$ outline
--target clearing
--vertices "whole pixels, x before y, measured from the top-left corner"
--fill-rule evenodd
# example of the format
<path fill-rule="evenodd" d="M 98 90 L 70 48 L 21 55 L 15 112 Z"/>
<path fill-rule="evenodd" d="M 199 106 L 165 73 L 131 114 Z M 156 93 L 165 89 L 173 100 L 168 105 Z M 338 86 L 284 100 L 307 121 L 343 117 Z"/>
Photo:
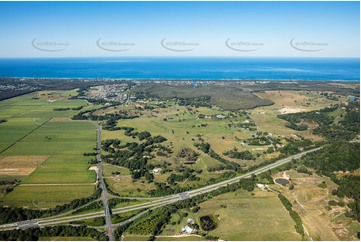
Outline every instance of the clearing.
<path fill-rule="evenodd" d="M 0 157 L 0 177 L 9 176 L 25 176 L 29 174 L 33 171 L 49 157 L 50 156 L 6 156 L 4 157 Z"/>
<path fill-rule="evenodd" d="M 355 227 L 359 229 L 359 224 L 350 218 L 345 217 L 345 213 L 347 210 L 347 206 L 342 207 L 338 206 L 329 206 L 328 202 L 331 200 L 342 201 L 346 202 L 347 198 L 342 199 L 332 195 L 332 190 L 337 188 L 337 185 L 331 181 L 329 177 L 321 177 L 316 174 L 310 175 L 303 173 L 299 173 L 293 169 L 285 172 L 275 174 L 273 177 L 280 177 L 285 174 L 290 179 L 291 183 L 285 186 L 277 184 L 272 185 L 271 187 L 282 192 L 293 205 L 293 209 L 300 215 L 304 226 L 313 240 L 355 240 Z M 289 191 L 288 187 L 292 184 L 294 185 L 294 189 Z M 326 209 L 331 207 L 331 210 Z"/>

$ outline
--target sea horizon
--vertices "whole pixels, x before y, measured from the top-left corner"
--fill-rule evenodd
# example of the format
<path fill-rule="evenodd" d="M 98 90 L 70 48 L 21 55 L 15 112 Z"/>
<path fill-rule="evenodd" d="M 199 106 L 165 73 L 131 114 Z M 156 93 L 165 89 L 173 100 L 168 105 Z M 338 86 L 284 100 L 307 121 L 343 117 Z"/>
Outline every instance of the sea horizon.
<path fill-rule="evenodd" d="M 265 81 L 343 81 L 359 82 L 360 78 L 360 59 L 356 57 L 233 57 L 177 57 L 165 56 L 159 57 L 155 56 L 143 57 L 131 56 L 133 57 L 63 57 L 51 58 L 47 57 L 33 58 L 0 58 L 0 78 L 24 78 L 93 79 L 116 79 L 139 80 L 218 80 L 223 81 L 227 80 L 234 81 L 250 80 Z"/>

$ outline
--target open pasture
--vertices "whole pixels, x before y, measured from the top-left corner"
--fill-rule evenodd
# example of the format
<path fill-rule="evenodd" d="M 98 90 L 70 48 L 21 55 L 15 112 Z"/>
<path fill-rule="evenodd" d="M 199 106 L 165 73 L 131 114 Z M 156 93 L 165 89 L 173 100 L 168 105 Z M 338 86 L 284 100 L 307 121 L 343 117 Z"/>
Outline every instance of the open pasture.
<path fill-rule="evenodd" d="M 296 134 L 315 140 L 320 140 L 323 138 L 312 134 L 309 130 L 303 131 L 297 131 L 285 127 L 286 121 L 278 118 L 277 115 L 286 113 L 303 112 L 311 111 L 321 109 L 340 102 L 328 99 L 322 95 L 318 94 L 317 92 L 307 91 L 268 91 L 264 92 L 258 92 L 257 95 L 262 98 L 268 98 L 274 102 L 274 105 L 265 107 L 259 107 L 252 110 L 250 115 L 257 125 L 260 131 L 271 132 L 278 135 L 287 135 Z M 346 101 L 345 97 L 340 97 L 340 101 Z"/>
<path fill-rule="evenodd" d="M 129 170 L 129 169 L 122 167 L 117 166 L 106 163 L 102 163 L 103 176 L 106 177 L 126 176 L 129 176 L 131 174 Z M 114 174 L 118 172 L 120 173 L 118 174 Z"/>
<path fill-rule="evenodd" d="M 132 127 L 136 129 L 136 131 L 147 131 L 154 135 L 161 135 L 168 139 L 164 144 L 171 145 L 174 151 L 174 157 L 181 148 L 189 148 L 196 149 L 192 143 L 199 142 L 198 135 L 211 145 L 214 150 L 220 154 L 225 151 L 236 147 L 242 150 L 243 148 L 238 141 L 235 140 L 235 136 L 241 139 L 246 139 L 252 137 L 253 132 L 243 129 L 231 127 L 227 126 L 231 122 L 243 122 L 246 118 L 240 115 L 233 118 L 215 119 L 206 118 L 202 119 L 198 118 L 198 114 L 211 115 L 222 114 L 227 116 L 228 112 L 222 111 L 215 107 L 211 109 L 207 108 L 197 108 L 190 112 L 185 107 L 176 105 L 176 106 L 168 108 L 160 109 L 156 117 L 150 117 L 142 116 L 138 118 L 118 121 L 118 126 L 123 127 Z M 110 138 L 117 138 L 125 142 L 134 141 L 138 141 L 137 139 L 133 140 L 131 137 L 125 136 L 123 130 L 117 131 L 105 131 L 102 137 L 103 139 Z M 172 117 L 173 119 L 164 120 L 164 119 Z"/>
<path fill-rule="evenodd" d="M 189 85 L 185 86 L 173 86 L 161 84 L 144 84 L 133 89 L 134 92 L 143 92 L 155 97 L 166 98 L 188 98 L 205 97 L 203 96 L 211 97 L 210 101 L 212 105 L 215 105 L 225 110 L 251 109 L 260 106 L 271 105 L 272 103 L 270 100 L 261 98 L 248 91 L 243 90 L 237 86 L 228 87 L 222 86 L 217 86 L 211 85 L 194 87 Z"/>
<path fill-rule="evenodd" d="M 210 214 L 215 216 L 218 226 L 209 234 L 217 236 L 225 240 L 301 240 L 301 236 L 295 232 L 294 223 L 290 216 L 277 197 L 276 193 L 256 190 L 253 197 L 250 193 L 242 190 L 237 190 L 236 192 L 224 194 L 200 204 L 201 208 L 196 215 L 201 216 Z"/>
<path fill-rule="evenodd" d="M 356 222 L 344 215 L 347 210 L 347 206 L 342 207 L 338 206 L 332 206 L 330 211 L 327 209 L 329 200 L 343 201 L 347 203 L 347 198 L 342 198 L 332 195 L 332 190 L 338 187 L 331 179 L 325 176 L 320 176 L 316 174 L 309 175 L 304 173 L 299 173 L 293 169 L 285 172 L 275 174 L 273 178 L 285 176 L 288 177 L 294 186 L 293 190 L 288 189 L 289 185 L 285 186 L 277 184 L 272 185 L 273 188 L 281 191 L 284 196 L 286 196 L 289 201 L 292 201 L 293 208 L 300 216 L 307 232 L 313 240 L 323 240 L 327 241 L 338 240 L 355 240 L 356 231 L 349 232 L 345 229 L 354 230 L 355 223 Z M 360 227 L 358 223 L 358 232 Z"/>
<path fill-rule="evenodd" d="M 212 215 L 217 225 L 215 229 L 208 232 L 209 235 L 217 236 L 222 240 L 257 240 L 261 241 L 274 240 L 300 240 L 301 236 L 297 234 L 294 228 L 294 223 L 290 216 L 277 197 L 277 193 L 255 190 L 253 196 L 248 192 L 239 189 L 239 190 L 218 196 L 199 204 L 200 208 L 197 213 L 192 213 L 187 210 L 181 210 L 179 213 L 188 213 L 187 217 L 180 217 L 178 213 L 174 213 L 169 222 L 163 230 L 161 235 L 166 236 L 179 235 L 183 226 L 187 225 L 187 219 L 192 217 L 199 225 L 199 218 L 206 215 Z"/>
<path fill-rule="evenodd" d="M 186 166 L 203 172 L 196 175 L 201 179 L 198 181 L 186 181 L 177 183 L 181 187 L 194 186 L 205 184 L 212 178 L 217 178 L 225 171 L 210 172 L 207 170 L 215 167 L 219 167 L 222 163 L 195 147 L 193 143 L 202 142 L 207 142 L 216 153 L 228 160 L 238 163 L 244 168 L 255 165 L 272 156 L 272 154 L 262 154 L 267 150 L 268 146 L 242 146 L 241 141 L 252 138 L 256 131 L 251 131 L 245 128 L 240 128 L 243 124 L 251 122 L 246 112 L 239 112 L 221 111 L 218 107 L 214 106 L 210 108 L 205 107 L 189 108 L 172 103 L 163 108 L 155 107 L 150 115 L 143 115 L 137 118 L 131 119 L 120 119 L 117 123 L 117 127 L 134 127 L 136 132 L 149 131 L 153 136 L 160 135 L 167 139 L 162 145 L 172 149 L 173 153 L 166 156 L 159 156 L 155 152 L 151 154 L 155 157 L 148 161 L 156 167 L 160 164 L 166 162 L 171 164 L 170 169 L 174 169 L 185 164 L 179 157 L 179 152 L 184 149 L 191 149 L 198 153 L 198 157 L 194 164 L 187 164 Z M 145 191 L 152 189 L 154 186 L 145 181 L 137 181 L 133 182 L 130 176 L 128 180 L 123 177 L 109 177 L 108 175 L 107 180 L 112 190 L 123 195 L 134 196 L 133 192 L 137 195 L 145 195 Z M 128 142 L 143 142 L 136 137 L 126 136 L 123 130 L 110 131 L 104 130 L 102 133 L 102 140 L 111 139 L 119 139 L 123 145 Z M 256 161 L 250 160 L 232 159 L 223 155 L 224 152 L 234 149 L 236 148 L 240 151 L 250 151 L 254 156 L 259 155 L 259 157 Z M 167 178 L 170 174 L 166 173 L 154 176 L 154 182 L 167 182 Z M 131 106 L 152 105 L 156 105 L 143 102 L 134 102 Z M 199 118 L 199 115 L 204 115 L 204 118 Z M 213 117 L 221 114 L 220 118 Z"/>
<path fill-rule="evenodd" d="M 145 179 L 137 181 L 138 182 L 133 182 L 131 176 L 118 176 L 120 177 L 114 176 L 116 177 L 111 177 L 105 178 L 105 180 L 109 186 L 111 190 L 117 193 L 122 196 L 137 197 L 137 196 L 146 197 L 146 192 L 150 190 L 155 189 L 155 187 L 154 183 L 148 183 Z"/>
<path fill-rule="evenodd" d="M 322 95 L 317 92 L 309 91 L 266 91 L 264 92 L 257 93 L 257 96 L 264 98 L 271 99 L 274 103 L 273 107 L 281 110 L 286 107 L 290 109 L 288 113 L 292 112 L 292 109 L 303 111 L 308 111 L 317 110 L 333 104 L 340 103 L 337 101 L 331 100 Z M 340 97 L 342 101 L 346 101 L 346 97 Z"/>

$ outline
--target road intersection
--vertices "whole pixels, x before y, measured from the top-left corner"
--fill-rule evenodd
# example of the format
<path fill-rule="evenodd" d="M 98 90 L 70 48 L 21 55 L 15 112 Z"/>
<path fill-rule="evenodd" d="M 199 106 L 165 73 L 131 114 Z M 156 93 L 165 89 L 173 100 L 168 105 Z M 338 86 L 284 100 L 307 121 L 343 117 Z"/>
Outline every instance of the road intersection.
<path fill-rule="evenodd" d="M 320 147 L 305 151 L 287 158 L 282 159 L 273 163 L 256 169 L 252 171 L 224 181 L 186 192 L 160 197 L 154 198 L 150 201 L 139 204 L 113 209 L 111 214 L 117 214 L 146 209 L 152 209 L 170 204 L 197 196 L 203 194 L 208 193 L 222 187 L 239 182 L 240 179 L 250 177 L 254 174 L 256 175 L 290 162 L 294 159 L 297 159 L 309 153 L 320 150 L 323 147 Z M 105 184 L 102 177 L 100 162 L 100 141 L 97 143 L 97 149 L 99 152 L 97 155 L 99 172 L 100 185 L 102 189 L 102 199 L 104 207 L 104 211 L 92 212 L 79 215 L 65 215 L 63 216 L 59 215 L 50 217 L 31 220 L 20 221 L 8 224 L 0 225 L 0 230 L 22 229 L 38 227 L 52 226 L 77 221 L 105 216 L 106 220 L 106 227 L 109 240 L 113 240 L 113 231 L 117 226 L 121 226 L 135 219 L 139 214 L 134 217 L 116 225 L 112 225 L 109 208 L 107 201 L 107 194 Z M 100 138 L 100 127 L 97 127 L 99 140 Z M 145 214 L 144 210 L 141 214 Z"/>

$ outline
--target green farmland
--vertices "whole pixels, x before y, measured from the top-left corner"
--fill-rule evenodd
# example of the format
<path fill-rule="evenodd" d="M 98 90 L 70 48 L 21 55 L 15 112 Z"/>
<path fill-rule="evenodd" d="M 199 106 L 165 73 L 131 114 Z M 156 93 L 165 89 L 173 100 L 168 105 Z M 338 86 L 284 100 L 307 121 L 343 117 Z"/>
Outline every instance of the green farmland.
<path fill-rule="evenodd" d="M 90 171 L 88 162 L 91 157 L 84 157 L 83 153 L 92 152 L 95 146 L 96 136 L 95 126 L 87 121 L 74 121 L 69 118 L 80 111 L 71 109 L 80 107 L 87 108 L 87 101 L 68 99 L 76 93 L 72 91 L 43 91 L 9 99 L 0 102 L 0 118 L 5 119 L 5 123 L 0 124 L 0 178 L 4 180 L 17 179 L 23 180 L 20 185 L 16 186 L 12 192 L 1 198 L 1 204 L 9 206 L 23 206 L 33 208 L 47 208 L 66 203 L 77 198 L 90 196 L 94 192 L 96 175 L 94 171 Z M 1 162 L 11 161 L 13 165 L 9 168 L 1 167 Z M 53 111 L 60 108 L 70 108 L 70 110 L 62 111 Z"/>

